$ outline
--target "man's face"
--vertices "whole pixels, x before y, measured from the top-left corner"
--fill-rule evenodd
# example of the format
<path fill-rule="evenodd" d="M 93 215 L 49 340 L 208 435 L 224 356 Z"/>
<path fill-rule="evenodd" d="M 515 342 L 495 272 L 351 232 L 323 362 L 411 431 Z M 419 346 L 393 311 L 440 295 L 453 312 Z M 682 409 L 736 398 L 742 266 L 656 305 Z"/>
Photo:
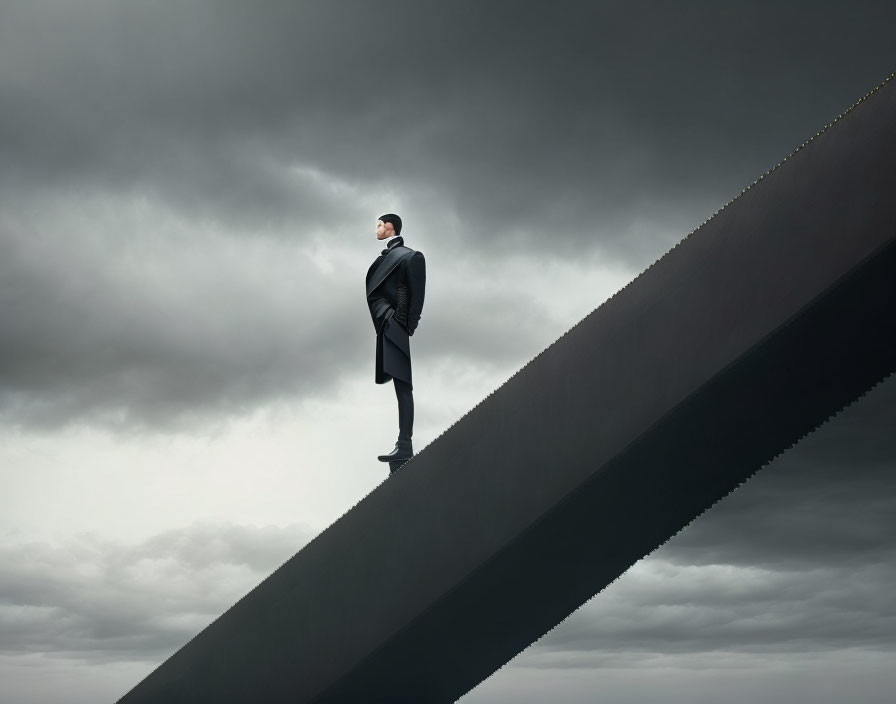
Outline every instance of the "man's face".
<path fill-rule="evenodd" d="M 394 226 L 390 223 L 385 223 L 381 220 L 378 220 L 376 229 L 377 239 L 380 240 L 390 237 L 394 234 Z"/>

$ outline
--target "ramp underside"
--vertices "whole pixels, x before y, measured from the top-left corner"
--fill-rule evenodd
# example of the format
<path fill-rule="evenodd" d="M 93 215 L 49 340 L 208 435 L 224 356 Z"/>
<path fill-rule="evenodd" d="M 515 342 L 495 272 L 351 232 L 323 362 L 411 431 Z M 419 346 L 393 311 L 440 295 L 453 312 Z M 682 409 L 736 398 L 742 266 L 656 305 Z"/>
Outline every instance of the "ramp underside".
<path fill-rule="evenodd" d="M 727 206 L 634 281 L 552 345 L 128 693 L 121 702 L 451 702 L 473 687 L 783 450 L 896 369 L 896 83 L 888 81 Z"/>

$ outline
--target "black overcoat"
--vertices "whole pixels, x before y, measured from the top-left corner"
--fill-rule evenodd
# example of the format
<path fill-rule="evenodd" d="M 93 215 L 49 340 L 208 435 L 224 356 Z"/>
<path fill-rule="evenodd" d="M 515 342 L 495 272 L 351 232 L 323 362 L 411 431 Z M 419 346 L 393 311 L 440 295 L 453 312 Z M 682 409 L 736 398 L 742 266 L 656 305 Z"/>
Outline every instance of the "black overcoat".
<path fill-rule="evenodd" d="M 423 253 L 404 246 L 402 238 L 398 236 L 389 242 L 387 250 L 371 264 L 366 277 L 366 297 L 376 335 L 375 381 L 379 384 L 389 382 L 393 376 L 412 385 L 411 353 L 409 339 L 418 325 L 422 311 L 425 292 L 425 261 Z"/>

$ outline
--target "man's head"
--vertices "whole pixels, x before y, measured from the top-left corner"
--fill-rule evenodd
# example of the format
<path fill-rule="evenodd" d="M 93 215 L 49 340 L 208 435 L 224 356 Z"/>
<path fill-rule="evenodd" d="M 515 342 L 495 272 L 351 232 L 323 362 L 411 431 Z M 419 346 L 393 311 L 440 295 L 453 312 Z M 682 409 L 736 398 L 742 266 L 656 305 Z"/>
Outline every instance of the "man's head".
<path fill-rule="evenodd" d="M 381 240 L 400 234 L 402 227 L 402 222 L 400 216 L 390 213 L 381 216 L 378 221 L 377 228 L 377 239 Z"/>

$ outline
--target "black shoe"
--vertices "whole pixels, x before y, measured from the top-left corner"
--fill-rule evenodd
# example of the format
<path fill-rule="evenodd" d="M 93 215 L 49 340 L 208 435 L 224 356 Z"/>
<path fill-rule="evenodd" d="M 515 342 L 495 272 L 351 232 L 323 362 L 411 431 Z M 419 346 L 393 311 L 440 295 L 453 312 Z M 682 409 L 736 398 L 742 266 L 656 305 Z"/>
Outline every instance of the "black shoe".
<path fill-rule="evenodd" d="M 392 451 L 387 454 L 378 455 L 378 460 L 382 462 L 388 462 L 405 461 L 411 459 L 413 455 L 412 445 L 408 442 L 407 446 L 397 442 Z"/>
<path fill-rule="evenodd" d="M 389 464 L 390 469 L 389 476 L 393 475 L 407 463 L 407 460 L 401 460 L 397 461 L 390 461 Z"/>

